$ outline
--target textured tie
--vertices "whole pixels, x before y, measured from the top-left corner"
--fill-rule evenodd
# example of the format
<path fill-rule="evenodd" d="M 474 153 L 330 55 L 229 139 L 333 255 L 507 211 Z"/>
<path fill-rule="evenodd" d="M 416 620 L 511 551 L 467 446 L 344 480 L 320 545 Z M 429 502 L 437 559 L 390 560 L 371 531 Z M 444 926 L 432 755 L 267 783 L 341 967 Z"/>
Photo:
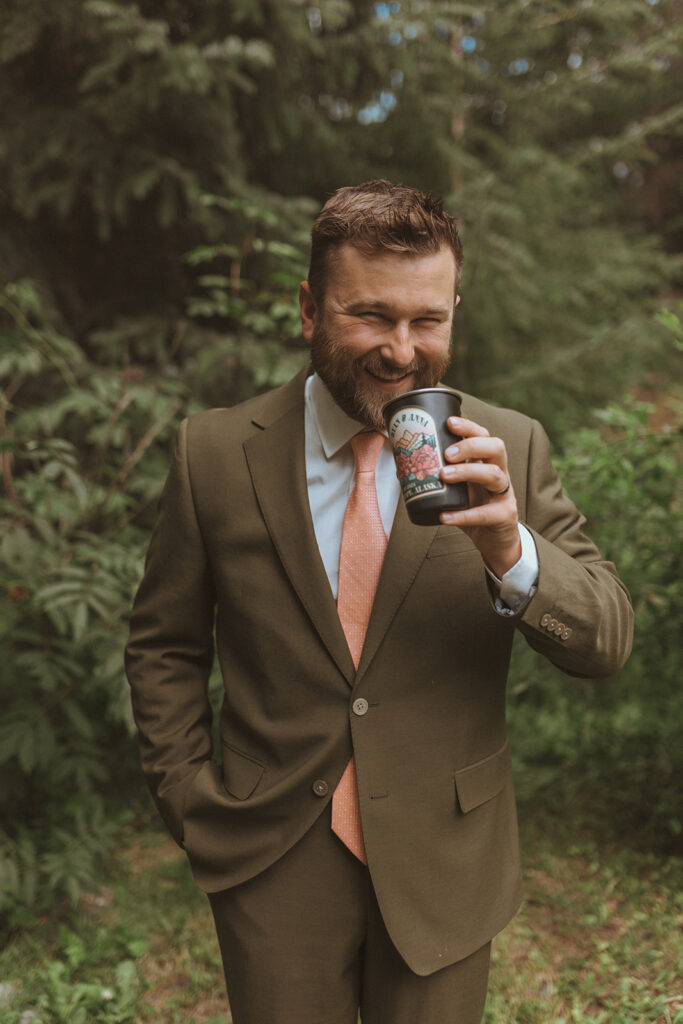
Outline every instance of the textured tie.
<path fill-rule="evenodd" d="M 353 490 L 349 498 L 344 519 L 341 543 L 337 607 L 339 616 L 355 666 L 358 667 L 387 543 L 378 504 L 375 482 L 375 465 L 384 440 L 378 431 L 357 434 L 351 441 L 356 466 Z M 332 829 L 352 852 L 363 862 L 367 863 L 362 831 L 354 760 L 352 756 L 333 795 L 332 806 Z"/>

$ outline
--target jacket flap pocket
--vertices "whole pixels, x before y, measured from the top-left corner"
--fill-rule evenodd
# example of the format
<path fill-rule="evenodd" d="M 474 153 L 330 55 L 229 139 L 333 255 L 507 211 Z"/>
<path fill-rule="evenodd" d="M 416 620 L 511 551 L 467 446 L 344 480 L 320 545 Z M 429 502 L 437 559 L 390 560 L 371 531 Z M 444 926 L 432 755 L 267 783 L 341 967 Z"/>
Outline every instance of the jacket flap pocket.
<path fill-rule="evenodd" d="M 464 532 L 457 528 L 451 528 L 437 534 L 427 552 L 427 557 L 432 558 L 456 554 L 471 554 L 477 550 L 471 540 Z"/>
<path fill-rule="evenodd" d="M 265 766 L 248 755 L 223 742 L 222 747 L 222 755 L 223 759 L 222 770 L 223 781 L 225 788 L 231 795 L 240 800 L 246 800 L 255 790 L 265 770 Z"/>
<path fill-rule="evenodd" d="M 495 753 L 480 761 L 456 771 L 455 776 L 455 783 L 458 802 L 461 810 L 466 813 L 496 796 L 502 789 L 511 769 L 509 743 L 506 739 L 505 744 Z"/>

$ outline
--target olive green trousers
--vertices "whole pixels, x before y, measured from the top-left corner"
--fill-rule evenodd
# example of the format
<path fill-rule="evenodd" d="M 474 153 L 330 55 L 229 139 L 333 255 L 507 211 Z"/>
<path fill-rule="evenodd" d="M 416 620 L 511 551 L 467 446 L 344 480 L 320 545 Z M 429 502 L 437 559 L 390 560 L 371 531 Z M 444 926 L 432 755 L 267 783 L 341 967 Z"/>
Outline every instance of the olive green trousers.
<path fill-rule="evenodd" d="M 363 1024 L 481 1024 L 488 979 L 490 942 L 466 959 L 425 977 L 414 974 L 396 951 L 383 924 L 367 868 L 348 851 L 330 829 L 329 807 L 304 837 L 276 863 L 250 881 L 209 896 L 222 955 L 233 1024 L 357 1024 L 359 1011 Z"/>

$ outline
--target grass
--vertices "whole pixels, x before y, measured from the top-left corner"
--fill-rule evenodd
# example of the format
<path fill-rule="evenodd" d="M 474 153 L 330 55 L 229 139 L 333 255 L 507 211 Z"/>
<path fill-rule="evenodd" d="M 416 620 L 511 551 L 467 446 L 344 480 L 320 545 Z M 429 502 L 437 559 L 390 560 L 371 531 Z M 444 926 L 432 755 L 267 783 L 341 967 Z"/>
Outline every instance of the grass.
<path fill-rule="evenodd" d="M 678 973 L 683 951 L 680 932 L 681 862 L 589 841 L 572 841 L 544 831 L 543 822 L 528 822 L 524 832 L 525 902 L 519 915 L 495 942 L 485 1024 L 682 1024 L 683 996 Z M 124 835 L 125 842 L 99 892 L 83 898 L 74 913 L 57 910 L 15 936 L 0 955 L 0 1024 L 223 1024 L 230 1019 L 208 901 L 195 887 L 183 856 L 155 822 Z"/>
<path fill-rule="evenodd" d="M 570 845 L 558 851 L 556 842 L 540 836 L 526 836 L 525 902 L 519 915 L 494 943 L 490 989 L 485 1024 L 640 1024 L 644 1022 L 679 1024 L 683 1019 L 683 986 L 680 973 L 683 951 L 680 928 L 681 862 L 588 843 Z"/>

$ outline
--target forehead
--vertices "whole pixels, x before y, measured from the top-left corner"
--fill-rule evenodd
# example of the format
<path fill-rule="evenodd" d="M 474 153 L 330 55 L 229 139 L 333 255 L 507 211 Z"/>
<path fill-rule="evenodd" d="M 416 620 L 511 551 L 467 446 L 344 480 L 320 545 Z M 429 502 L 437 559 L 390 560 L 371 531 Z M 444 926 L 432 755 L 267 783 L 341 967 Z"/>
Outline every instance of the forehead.
<path fill-rule="evenodd" d="M 437 252 L 425 254 L 383 252 L 375 254 L 365 253 L 346 242 L 332 254 L 329 262 L 326 289 L 326 298 L 344 302 L 363 300 L 399 301 L 411 297 L 424 301 L 452 305 L 456 288 L 456 266 L 454 254 L 448 245 L 441 247 Z"/>

